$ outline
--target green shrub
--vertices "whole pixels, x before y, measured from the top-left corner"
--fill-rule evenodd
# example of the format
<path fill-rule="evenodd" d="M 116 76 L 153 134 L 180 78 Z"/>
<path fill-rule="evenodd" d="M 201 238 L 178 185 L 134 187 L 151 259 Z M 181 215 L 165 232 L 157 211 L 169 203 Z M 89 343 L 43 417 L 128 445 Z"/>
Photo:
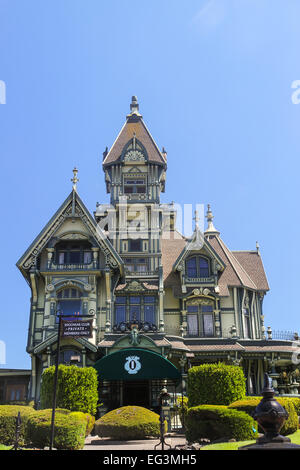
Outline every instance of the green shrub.
<path fill-rule="evenodd" d="M 85 440 L 87 423 L 85 417 L 73 416 L 72 415 L 69 410 L 61 410 L 57 409 L 55 415 L 54 438 L 53 447 L 62 450 L 78 450 L 83 448 Z M 50 445 L 51 422 L 52 414 L 52 409 L 38 410 L 34 415 L 30 416 L 27 423 L 27 433 L 28 439 L 33 447 L 44 449 L 43 448 Z"/>
<path fill-rule="evenodd" d="M 79 411 L 93 415 L 95 415 L 97 410 L 98 394 L 98 382 L 96 370 L 92 367 L 80 368 L 76 366 L 71 366 L 59 365 L 58 372 L 57 401 L 57 406 L 63 408 L 73 411 Z M 41 408 L 50 408 L 52 407 L 55 366 L 51 366 L 44 371 L 42 376 L 41 393 Z"/>
<path fill-rule="evenodd" d="M 280 432 L 283 435 L 287 435 L 292 433 L 296 431 L 299 427 L 298 422 L 298 417 L 292 399 L 287 397 L 276 397 L 276 400 L 285 408 L 289 415 L 282 428 Z M 228 409 L 233 409 L 245 412 L 252 417 L 254 414 L 256 408 L 261 401 L 262 397 L 246 397 L 246 399 L 241 400 L 234 402 L 228 406 Z M 259 426 L 258 431 L 262 433 L 264 432 Z"/>
<path fill-rule="evenodd" d="M 188 409 L 188 397 L 184 396 L 183 397 L 179 397 L 177 398 L 175 407 L 178 411 L 181 422 L 182 423 L 186 422 L 185 421 L 186 414 Z"/>
<path fill-rule="evenodd" d="M 33 408 L 29 406 L 15 405 L 0 405 L 0 440 L 1 444 L 9 445 L 13 445 L 15 441 L 16 419 L 18 412 L 20 412 L 21 422 L 19 440 L 20 445 L 24 445 L 28 442 L 27 433 L 27 426 L 28 418 L 36 413 L 36 412 Z"/>
<path fill-rule="evenodd" d="M 188 372 L 188 406 L 192 407 L 204 404 L 221 405 L 228 405 L 234 401 L 241 399 L 245 396 L 246 390 L 246 380 L 241 367 L 229 365 L 225 365 L 224 363 L 220 363 L 216 364 L 205 364 L 192 367 Z"/>
<path fill-rule="evenodd" d="M 94 427 L 95 421 L 95 417 L 87 413 L 79 412 L 72 412 L 71 411 L 70 416 L 74 417 L 73 416 L 83 420 L 86 424 L 86 436 L 90 435 Z"/>
<path fill-rule="evenodd" d="M 196 442 L 203 438 L 207 438 L 213 441 L 219 439 L 224 439 L 224 441 L 233 438 L 237 440 L 248 440 L 255 439 L 256 433 L 256 422 L 247 413 L 223 406 L 207 405 L 202 405 L 195 407 L 189 408 L 187 412 L 185 424 L 186 426 L 186 437 L 189 442 Z"/>
<path fill-rule="evenodd" d="M 150 436 L 159 437 L 160 433 L 160 426 L 159 415 L 145 408 L 137 406 L 125 406 L 109 412 L 95 422 L 95 435 L 102 437 L 109 437 L 117 440 L 121 440 L 144 439 Z"/>
<path fill-rule="evenodd" d="M 293 403 L 293 404 L 295 408 L 297 415 L 300 416 L 300 398 L 294 397 L 281 397 L 289 400 Z"/>

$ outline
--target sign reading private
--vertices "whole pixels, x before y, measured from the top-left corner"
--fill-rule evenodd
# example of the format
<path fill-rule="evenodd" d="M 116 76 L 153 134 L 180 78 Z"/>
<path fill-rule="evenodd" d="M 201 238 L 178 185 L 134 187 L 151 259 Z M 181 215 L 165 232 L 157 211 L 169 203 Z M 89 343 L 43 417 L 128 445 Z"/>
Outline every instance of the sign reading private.
<path fill-rule="evenodd" d="M 64 321 L 63 319 L 62 324 L 62 337 L 80 337 L 91 338 L 92 336 L 92 324 L 93 320 L 72 320 Z"/>

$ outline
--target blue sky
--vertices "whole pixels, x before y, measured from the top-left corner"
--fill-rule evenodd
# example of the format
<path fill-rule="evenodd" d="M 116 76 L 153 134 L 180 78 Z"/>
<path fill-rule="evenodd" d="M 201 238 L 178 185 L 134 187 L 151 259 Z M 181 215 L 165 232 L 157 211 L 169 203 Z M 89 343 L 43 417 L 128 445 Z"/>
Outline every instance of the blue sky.
<path fill-rule="evenodd" d="M 6 104 L 0 104 L 1 208 L 2 219 L 1 242 L 1 282 L 4 293 L 2 297 L 0 340 L 6 343 L 6 368 L 30 368 L 30 359 L 25 351 L 28 327 L 30 290 L 14 264 L 71 191 L 72 168 L 76 165 L 79 169 L 78 193 L 92 212 L 97 202 L 108 202 L 101 165 L 102 153 L 106 146 L 110 147 L 124 122 L 132 95 L 137 95 L 145 121 L 160 148 L 165 147 L 168 153 L 168 168 L 166 192 L 162 198 L 164 202 L 174 201 L 180 204 L 211 203 L 215 224 L 230 249 L 254 249 L 258 239 L 271 289 L 264 302 L 265 324 L 276 330 L 299 331 L 298 311 L 299 271 L 299 182 L 300 106 L 292 102 L 292 83 L 300 78 L 299 43 L 300 2 L 296 0 L 157 0 L 128 0 L 42 0 L 0 0 L 0 79 L 6 84 Z"/>

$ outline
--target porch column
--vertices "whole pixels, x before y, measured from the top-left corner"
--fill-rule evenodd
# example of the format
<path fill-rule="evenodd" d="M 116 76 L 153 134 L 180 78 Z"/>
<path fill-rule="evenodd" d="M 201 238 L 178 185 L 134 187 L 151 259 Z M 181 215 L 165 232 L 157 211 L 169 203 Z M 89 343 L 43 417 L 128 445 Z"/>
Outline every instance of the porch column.
<path fill-rule="evenodd" d="M 111 316 L 111 279 L 110 270 L 106 270 L 105 272 L 106 292 L 106 318 L 105 331 L 110 333 L 111 329 L 111 323 L 112 325 Z"/>

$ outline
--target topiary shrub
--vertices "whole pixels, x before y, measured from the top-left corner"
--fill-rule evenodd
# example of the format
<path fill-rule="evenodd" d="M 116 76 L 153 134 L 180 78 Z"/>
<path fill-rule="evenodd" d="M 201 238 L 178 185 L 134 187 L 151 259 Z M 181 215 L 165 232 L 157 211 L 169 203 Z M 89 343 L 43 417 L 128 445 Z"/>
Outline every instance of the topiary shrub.
<path fill-rule="evenodd" d="M 68 410 L 61 410 L 57 409 L 55 415 L 54 438 L 54 447 L 60 450 L 79 450 L 83 448 L 85 442 L 87 423 L 86 418 L 83 413 L 81 416 L 75 416 Z M 38 410 L 34 415 L 30 416 L 27 423 L 27 436 L 32 446 L 43 449 L 45 447 L 50 445 L 51 422 L 52 414 L 52 409 Z"/>
<path fill-rule="evenodd" d="M 83 420 L 86 424 L 86 438 L 91 433 L 94 427 L 95 421 L 95 417 L 87 413 L 79 412 L 72 412 L 71 411 L 70 416 L 74 417 L 73 416 Z"/>
<path fill-rule="evenodd" d="M 36 413 L 36 412 L 33 408 L 29 406 L 15 405 L 0 405 L 0 443 L 7 445 L 13 445 L 15 441 L 16 417 L 20 411 L 21 421 L 19 441 L 20 445 L 24 445 L 28 443 L 27 430 L 27 423 L 29 417 Z"/>
<path fill-rule="evenodd" d="M 217 364 L 204 364 L 199 366 L 195 366 L 189 369 L 188 374 L 188 406 L 192 407 L 204 404 L 221 405 L 228 405 L 234 401 L 244 398 L 246 391 L 246 380 L 242 368 L 237 366 L 227 365 L 223 363 L 219 363 Z"/>
<path fill-rule="evenodd" d="M 57 401 L 57 406 L 63 408 L 73 411 L 80 411 L 91 415 L 95 415 L 97 410 L 98 396 L 98 382 L 96 370 L 92 367 L 88 367 L 80 368 L 76 366 L 71 366 L 59 365 L 58 372 Z M 41 393 L 41 408 L 50 408 L 52 407 L 55 366 L 51 366 L 44 371 L 42 376 Z"/>
<path fill-rule="evenodd" d="M 280 434 L 285 435 L 290 434 L 294 432 L 298 429 L 298 418 L 293 402 L 292 398 L 284 398 L 276 397 L 276 400 L 285 408 L 289 415 L 288 418 L 281 429 Z M 246 399 L 236 401 L 229 405 L 227 409 L 233 409 L 245 412 L 252 417 L 254 414 L 256 408 L 261 401 L 262 397 L 246 397 Z M 258 431 L 262 433 L 264 432 L 259 425 Z"/>
<path fill-rule="evenodd" d="M 186 437 L 189 442 L 196 442 L 201 440 L 199 439 L 207 438 L 212 441 L 220 439 L 225 441 L 233 438 L 239 441 L 256 439 L 256 422 L 247 413 L 223 406 L 207 405 L 200 405 L 202 406 L 193 407 L 188 409 L 185 422 L 186 430 Z"/>
<path fill-rule="evenodd" d="M 109 437 L 118 440 L 129 440 L 144 439 L 151 436 L 156 437 L 160 437 L 160 426 L 159 415 L 145 408 L 137 406 L 126 406 L 113 410 L 106 414 L 98 420 L 95 423 L 94 433 L 100 437 Z"/>

